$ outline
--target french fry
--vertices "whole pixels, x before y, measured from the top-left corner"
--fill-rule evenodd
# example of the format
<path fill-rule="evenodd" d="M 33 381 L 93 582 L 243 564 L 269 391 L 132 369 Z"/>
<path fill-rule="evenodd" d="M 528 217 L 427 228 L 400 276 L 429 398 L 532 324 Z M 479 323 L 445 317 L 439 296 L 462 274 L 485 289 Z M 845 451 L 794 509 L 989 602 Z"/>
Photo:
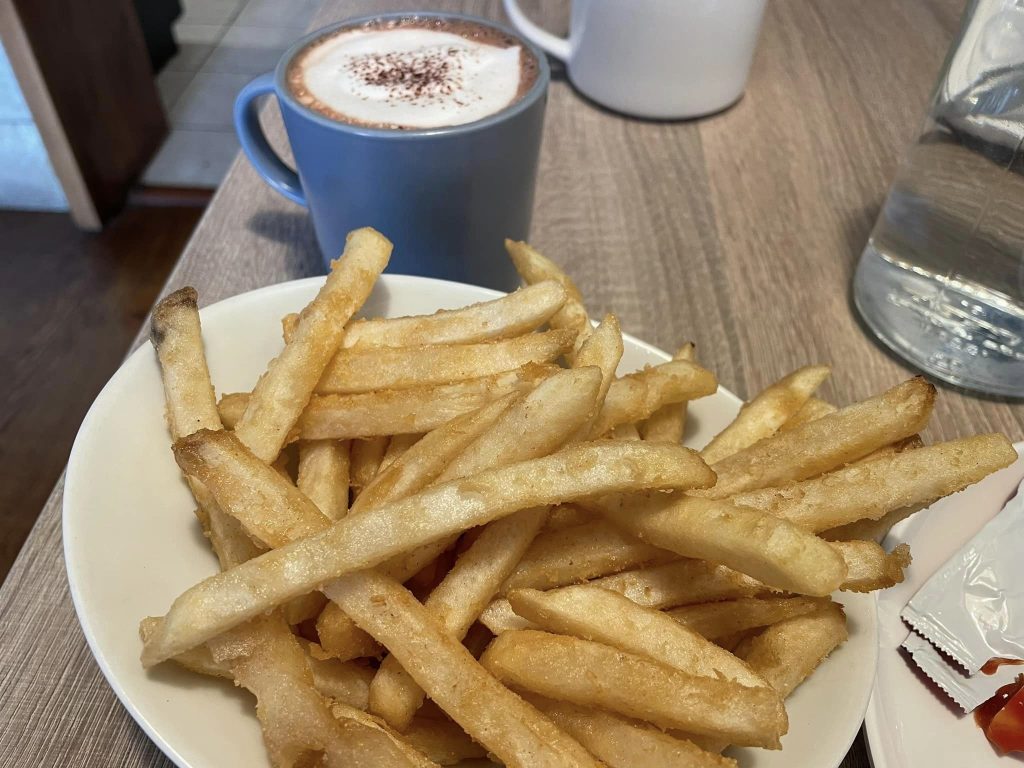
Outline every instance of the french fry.
<path fill-rule="evenodd" d="M 223 394 L 217 404 L 218 414 L 224 427 L 233 430 L 240 420 L 248 403 L 249 393 L 240 392 Z M 294 428 L 288 439 L 289 441 L 298 439 L 298 430 Z"/>
<path fill-rule="evenodd" d="M 757 510 L 738 506 L 727 501 L 684 496 L 638 495 L 583 501 L 584 506 L 600 513 L 617 526 L 644 541 L 686 557 L 699 558 L 722 564 L 755 578 L 772 588 L 815 596 L 826 596 L 841 586 L 846 576 L 844 561 L 828 543 L 784 520 Z"/>
<path fill-rule="evenodd" d="M 372 668 L 352 662 L 344 662 L 331 658 L 327 658 L 319 647 L 300 639 L 300 643 L 307 652 L 307 662 L 313 677 L 314 686 L 321 694 L 330 699 L 364 711 L 368 708 L 369 686 L 373 676 Z"/>
<path fill-rule="evenodd" d="M 769 488 L 738 494 L 731 499 L 736 506 L 753 509 L 784 519 L 808 531 L 819 532 L 864 519 L 878 519 L 893 511 L 909 507 L 924 507 L 941 498 L 964 489 L 1017 460 L 1016 451 L 1003 435 L 991 434 L 970 437 L 879 457 L 869 462 L 857 463 L 812 479 L 779 488 Z"/>
<path fill-rule="evenodd" d="M 684 559 L 660 565 L 627 571 L 593 580 L 589 584 L 622 594 L 639 605 L 658 609 L 690 604 L 749 597 L 770 592 L 765 586 L 751 578 L 720 565 L 714 565 L 705 561 Z M 496 635 L 514 629 L 530 628 L 530 623 L 515 613 L 506 599 L 502 598 L 492 602 L 481 614 L 480 621 Z"/>
<path fill-rule="evenodd" d="M 641 440 L 639 431 L 636 425 L 631 423 L 626 423 L 615 426 L 609 434 L 610 439 L 617 440 Z"/>
<path fill-rule="evenodd" d="M 478 409 L 488 402 L 511 392 L 526 392 L 559 370 L 556 366 L 530 364 L 514 371 L 443 385 L 395 390 L 386 390 L 350 395 L 314 395 L 299 422 L 299 430 L 304 439 L 343 439 L 429 431 L 457 417 Z"/>
<path fill-rule="evenodd" d="M 829 414 L 833 413 L 838 410 L 835 406 L 828 402 L 812 396 L 804 405 L 804 406 L 786 421 L 779 429 L 780 432 L 784 432 L 789 431 L 808 422 Z"/>
<path fill-rule="evenodd" d="M 572 440 L 584 440 L 589 437 L 593 423 L 602 408 L 609 389 L 616 376 L 616 372 L 624 350 L 623 341 L 618 321 L 615 315 L 608 313 L 597 328 L 582 342 L 573 358 L 574 367 L 596 366 L 601 372 L 601 383 L 596 402 L 597 406 L 586 423 Z"/>
<path fill-rule="evenodd" d="M 924 443 L 920 435 L 913 435 L 880 448 L 850 464 L 852 465 L 869 462 L 879 458 L 884 458 L 910 450 L 915 450 L 919 448 L 924 447 Z"/>
<path fill-rule="evenodd" d="M 652 414 L 642 425 L 640 429 L 642 439 L 649 441 L 679 443 L 682 439 L 685 429 L 687 409 L 687 401 L 664 405 Z M 673 359 L 695 362 L 695 346 L 691 341 L 681 347 Z"/>
<path fill-rule="evenodd" d="M 378 436 L 364 439 L 353 440 L 351 450 L 351 483 L 353 487 L 361 489 L 368 485 L 377 474 L 386 452 L 389 440 L 388 436 Z"/>
<path fill-rule="evenodd" d="M 177 441 L 174 446 L 175 458 L 184 472 L 201 480 L 222 506 L 240 521 L 249 533 L 271 549 L 322 531 L 331 522 L 307 496 L 246 448 L 236 434 L 221 430 L 217 431 L 204 430 Z M 280 513 L 281 509 L 288 509 L 287 516 Z"/>
<path fill-rule="evenodd" d="M 177 599 L 143 650 L 143 664 L 150 666 L 205 641 L 238 624 L 347 573 L 372 567 L 399 553 L 530 507 L 551 505 L 587 495 L 657 488 L 668 490 L 698 486 L 712 482 L 710 472 L 694 452 L 664 444 L 611 442 L 575 445 L 541 459 L 522 462 L 468 478 L 435 485 L 403 501 L 348 515 L 321 532 L 281 547 L 194 585 Z M 285 483 L 275 472 L 271 482 Z M 201 431 L 201 437 L 218 434 Z"/>
<path fill-rule="evenodd" d="M 533 630 L 506 632 L 497 637 L 481 658 L 481 664 L 504 683 L 545 697 L 603 709 L 650 722 L 663 728 L 675 728 L 741 745 L 780 749 L 779 737 L 787 730 L 787 719 L 780 697 L 768 687 L 746 687 L 731 681 L 687 674 L 660 663 L 595 642 Z"/>
<path fill-rule="evenodd" d="M 602 436 L 619 424 L 641 421 L 666 404 L 688 401 L 713 394 L 717 389 L 717 380 L 712 373 L 694 363 L 682 360 L 675 360 L 630 374 L 614 381 L 609 388 L 602 408 L 591 430 L 591 437 Z"/>
<path fill-rule="evenodd" d="M 797 370 L 765 389 L 750 401 L 744 404 L 736 418 L 700 452 L 707 463 L 713 464 L 732 455 L 777 432 L 782 425 L 799 411 L 830 373 L 828 366 L 807 366 Z"/>
<path fill-rule="evenodd" d="M 777 623 L 793 617 L 811 613 L 827 605 L 828 601 L 820 598 L 802 597 L 763 597 L 759 598 L 742 598 L 734 600 L 690 605 L 667 610 L 664 614 L 710 640 L 717 641 L 728 636 Z"/>
<path fill-rule="evenodd" d="M 341 519 L 348 511 L 350 472 L 350 446 L 348 441 L 327 441 L 302 441 L 299 446 L 299 456 L 297 485 L 299 490 L 314 503 L 323 514 L 332 520 Z"/>
<path fill-rule="evenodd" d="M 455 472 L 469 474 L 477 470 L 545 455 L 561 445 L 585 423 L 593 412 L 601 381 L 600 371 L 592 366 L 564 371 L 545 382 L 502 415 L 490 430 L 467 448 L 463 455 L 469 457 L 469 464 L 457 460 L 451 465 Z M 547 518 L 547 508 L 530 508 L 488 524 L 425 601 L 425 606 L 451 636 L 461 640 L 529 546 Z M 423 692 L 392 656 L 384 660 L 371 688 L 371 710 L 399 730 L 405 730 L 423 699 Z"/>
<path fill-rule="evenodd" d="M 584 524 L 593 522 L 600 518 L 592 513 L 575 504 L 563 504 L 555 507 L 551 510 L 544 529 L 544 533 L 551 533 Z"/>
<path fill-rule="evenodd" d="M 593 330 L 579 290 L 575 284 L 562 269 L 524 242 L 505 239 L 505 247 L 512 261 L 525 283 L 532 285 L 551 280 L 557 281 L 566 291 L 566 298 L 564 304 L 548 321 L 552 328 L 567 328 L 577 331 L 577 345 L 582 344 Z"/>
<path fill-rule="evenodd" d="M 405 741 L 439 765 L 456 765 L 464 760 L 481 759 L 486 756 L 486 750 L 474 741 L 457 725 L 450 720 L 431 718 L 416 718 L 402 734 Z"/>
<path fill-rule="evenodd" d="M 540 766 L 582 766 L 597 768 L 598 764 L 580 745 L 553 725 L 549 720 L 487 673 L 462 644 L 450 636 L 419 602 L 404 588 L 383 576 L 372 572 L 364 579 L 346 584 L 344 590 L 334 583 L 325 590 L 365 630 L 381 642 L 435 702 L 474 739 L 510 768 Z"/>
<path fill-rule="evenodd" d="M 550 319 L 565 304 L 566 290 L 556 282 L 550 280 L 531 285 L 500 298 L 451 310 L 443 310 L 431 315 L 354 321 L 346 329 L 342 348 L 373 347 L 406 347 L 418 345 L 459 344 L 475 343 L 518 336 L 534 330 Z"/>
<path fill-rule="evenodd" d="M 425 345 L 411 347 L 342 349 L 331 361 L 315 389 L 319 394 L 368 392 L 383 389 L 401 389 L 443 384 L 511 371 L 531 363 L 551 363 L 572 348 L 576 333 L 571 330 L 554 330 L 546 332 L 519 336 L 508 339 L 475 344 Z"/>
<path fill-rule="evenodd" d="M 842 541 L 865 540 L 881 543 L 893 526 L 925 508 L 926 505 L 914 505 L 897 509 L 876 520 L 864 519 L 823 531 L 819 536 L 828 541 Z"/>
<path fill-rule="evenodd" d="M 420 439 L 422 434 L 406 434 L 394 435 L 390 440 L 386 451 L 377 473 L 383 472 L 393 464 Z"/>
<path fill-rule="evenodd" d="M 526 588 L 548 589 L 611 574 L 648 563 L 665 562 L 679 558 L 675 554 L 643 542 L 605 521 L 597 519 L 556 531 L 547 530 L 538 536 L 501 588 L 501 594 L 512 588 Z"/>
<path fill-rule="evenodd" d="M 382 648 L 373 638 L 357 627 L 350 617 L 345 614 L 337 604 L 328 602 L 318 617 L 316 623 L 317 635 L 326 654 L 341 661 L 370 657 L 379 657 L 382 653 Z"/>
<path fill-rule="evenodd" d="M 620 594 L 590 585 L 576 585 L 546 592 L 530 589 L 519 589 L 509 592 L 508 599 L 515 612 L 543 630 L 601 643 L 664 664 L 687 674 L 730 680 L 751 688 L 766 685 L 745 663 L 656 609 L 641 607 Z"/>
<path fill-rule="evenodd" d="M 901 544 L 888 553 L 878 544 L 872 541 L 843 541 L 830 543 L 842 556 L 847 566 L 848 575 L 841 588 L 844 591 L 867 592 L 890 587 L 904 581 L 904 570 L 912 563 L 909 545 Z"/>
<path fill-rule="evenodd" d="M 927 424 L 935 398 L 935 388 L 920 377 L 915 377 L 879 395 L 760 441 L 752 446 L 712 465 L 718 479 L 715 487 L 699 494 L 713 498 L 721 498 L 745 491 L 803 480 L 832 470 L 858 459 L 880 447 L 917 433 Z"/>
<path fill-rule="evenodd" d="M 364 228 L 349 233 L 343 255 L 333 262 L 326 283 L 316 297 L 302 312 L 293 336 L 279 356 L 272 361 L 254 389 L 242 418 L 234 428 L 241 442 L 263 461 L 272 462 L 277 456 L 306 406 L 321 375 L 341 343 L 345 325 L 370 294 L 377 277 L 387 265 L 393 245 L 375 230 Z"/>
<path fill-rule="evenodd" d="M 528 699 L 558 726 L 578 741 L 609 768 L 635 768 L 640 765 L 646 768 L 738 768 L 735 760 L 705 751 L 690 741 L 672 736 L 650 725 L 607 712 L 531 695 Z"/>
<path fill-rule="evenodd" d="M 765 631 L 743 643 L 736 652 L 783 697 L 788 697 L 834 649 L 848 638 L 845 615 L 840 605 L 832 603 L 813 613 L 791 618 L 770 626 Z"/>

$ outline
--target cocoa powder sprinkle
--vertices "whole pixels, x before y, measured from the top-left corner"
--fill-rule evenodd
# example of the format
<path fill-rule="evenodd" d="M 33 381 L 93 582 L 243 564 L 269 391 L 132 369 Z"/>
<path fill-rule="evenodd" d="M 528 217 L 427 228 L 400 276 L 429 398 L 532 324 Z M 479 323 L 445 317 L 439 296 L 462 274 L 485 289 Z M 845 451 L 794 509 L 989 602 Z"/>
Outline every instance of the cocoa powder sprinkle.
<path fill-rule="evenodd" d="M 351 74 L 367 85 L 385 88 L 389 91 L 388 100 L 412 103 L 435 103 L 439 101 L 447 101 L 463 87 L 463 57 L 467 54 L 454 46 L 445 50 L 437 50 L 362 54 L 350 57 L 346 63 Z M 455 100 L 459 106 L 466 106 L 461 101 Z"/>

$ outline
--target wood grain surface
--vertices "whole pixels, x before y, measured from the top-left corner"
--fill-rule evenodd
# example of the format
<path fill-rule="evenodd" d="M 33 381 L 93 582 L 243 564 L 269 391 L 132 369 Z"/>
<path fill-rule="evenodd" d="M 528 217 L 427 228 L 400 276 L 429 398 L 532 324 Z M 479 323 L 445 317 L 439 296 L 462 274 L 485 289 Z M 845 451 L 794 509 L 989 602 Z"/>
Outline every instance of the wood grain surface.
<path fill-rule="evenodd" d="M 851 274 L 901 152 L 916 132 L 939 64 L 958 24 L 962 0 L 865 0 L 859 3 L 805 0 L 771 1 L 747 94 L 733 109 L 705 120 L 677 123 L 641 123 L 587 104 L 562 78 L 552 84 L 534 221 L 534 243 L 568 268 L 596 313 L 615 311 L 626 330 L 667 349 L 693 338 L 701 358 L 735 392 L 746 396 L 798 365 L 822 360 L 835 364 L 835 376 L 824 395 L 842 404 L 868 395 L 907 377 L 910 372 L 863 334 L 848 300 Z M 58 485 L 0 595 L 0 765 L 163 766 L 167 763 L 119 705 L 90 657 L 73 614 L 60 555 Z M 319 272 L 319 259 L 306 213 L 273 194 L 241 158 L 229 173 L 166 289 L 195 284 L 205 304 L 257 287 Z M 1014 441 L 1024 437 L 1024 407 L 943 389 L 931 432 L 934 439 L 992 430 L 1005 431 Z M 383 2 L 328 0 L 316 24 L 363 12 L 417 6 L 413 0 Z M 531 15 L 557 33 L 566 29 L 566 3 L 530 3 Z M 500 17 L 498 2 L 433 2 L 428 5 Z M 843 768 L 868 768 L 865 744 L 858 738 Z M 278 142 L 283 134 L 272 113 L 267 119 Z"/>

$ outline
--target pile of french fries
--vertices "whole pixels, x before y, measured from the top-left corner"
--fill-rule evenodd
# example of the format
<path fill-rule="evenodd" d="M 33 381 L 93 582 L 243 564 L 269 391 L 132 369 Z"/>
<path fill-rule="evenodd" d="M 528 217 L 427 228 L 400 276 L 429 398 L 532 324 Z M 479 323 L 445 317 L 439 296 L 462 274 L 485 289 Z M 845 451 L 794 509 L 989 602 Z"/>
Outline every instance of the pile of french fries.
<path fill-rule="evenodd" d="M 205 360 L 195 290 L 184 288 L 163 300 L 153 314 L 152 339 L 163 375 L 173 453 L 196 499 L 196 513 L 222 568 L 178 597 L 163 616 L 141 622 L 145 666 L 170 660 L 202 674 L 226 678 L 251 691 L 273 766 L 435 766 L 486 756 L 507 766 L 716 767 L 737 765 L 722 753 L 730 744 L 778 749 L 788 726 L 784 700 L 848 636 L 843 609 L 829 597 L 839 590 L 863 592 L 898 584 L 911 557 L 904 545 L 886 553 L 877 542 L 895 522 L 1013 462 L 1017 456 L 1004 437 L 990 434 L 925 447 L 918 436 L 929 420 L 936 391 L 919 377 L 840 410 L 813 395 L 830 372 L 823 366 L 804 367 L 759 393 L 701 453 L 681 447 L 688 401 L 713 394 L 718 383 L 686 344 L 673 361 L 617 378 L 624 343 L 614 315 L 592 325 L 577 288 L 557 266 L 522 242 L 506 245 L 528 287 L 496 300 L 428 316 L 354 320 L 389 258 L 392 244 L 372 229 L 353 231 L 319 294 L 299 315 L 283 318 L 285 346 L 250 393 L 224 395 L 218 405 Z"/>

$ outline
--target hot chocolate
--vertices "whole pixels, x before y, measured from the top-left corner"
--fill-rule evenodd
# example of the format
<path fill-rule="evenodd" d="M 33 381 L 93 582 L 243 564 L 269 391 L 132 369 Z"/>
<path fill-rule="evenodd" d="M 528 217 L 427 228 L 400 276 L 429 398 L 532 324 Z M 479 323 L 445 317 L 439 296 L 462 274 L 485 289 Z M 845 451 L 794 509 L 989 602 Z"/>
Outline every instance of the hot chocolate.
<path fill-rule="evenodd" d="M 292 59 L 287 71 L 288 88 L 299 103 L 331 119 L 356 125 L 403 130 L 427 129 L 465 124 L 496 114 L 518 101 L 537 80 L 538 64 L 531 51 L 516 38 L 494 28 L 468 21 L 412 18 L 392 19 L 337 30 L 305 47 Z"/>

